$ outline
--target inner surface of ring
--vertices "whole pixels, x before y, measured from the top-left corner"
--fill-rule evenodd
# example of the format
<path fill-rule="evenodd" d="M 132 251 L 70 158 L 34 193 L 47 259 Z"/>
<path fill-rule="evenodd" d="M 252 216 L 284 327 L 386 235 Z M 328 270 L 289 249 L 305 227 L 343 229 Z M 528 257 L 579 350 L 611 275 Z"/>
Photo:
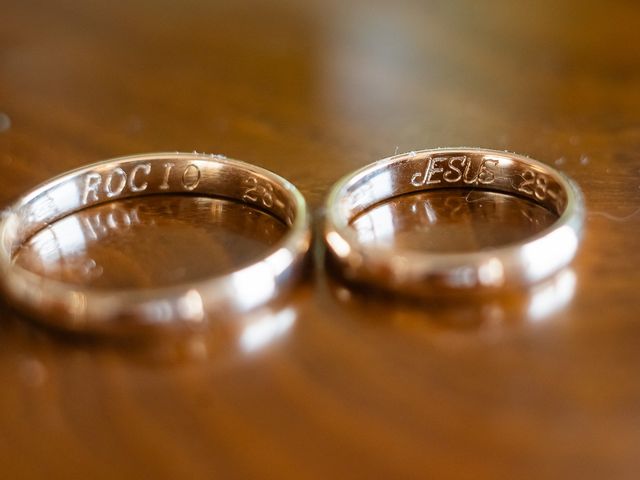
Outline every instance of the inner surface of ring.
<path fill-rule="evenodd" d="M 551 169 L 541 164 L 517 157 L 498 153 L 480 152 L 433 151 L 407 155 L 402 158 L 395 158 L 388 163 L 382 162 L 371 169 L 363 172 L 345 186 L 340 205 L 340 215 L 349 223 L 365 211 L 377 204 L 401 195 L 434 189 L 457 188 L 488 190 L 520 196 L 541 205 L 559 217 L 566 208 L 568 196 L 560 176 Z"/>
<path fill-rule="evenodd" d="M 60 281 L 66 284 L 109 290 L 158 288 L 199 281 L 230 273 L 242 265 L 252 264 L 265 256 L 286 234 L 287 228 L 282 222 L 270 214 L 241 202 L 201 196 L 168 194 L 130 198 L 97 205 L 72 213 L 40 230 L 21 245 L 13 257 L 14 264 L 48 279 Z"/>
<path fill-rule="evenodd" d="M 235 200 L 266 211 L 290 227 L 297 213 L 295 199 L 292 192 L 268 176 L 238 162 L 215 158 L 167 156 L 158 158 L 136 157 L 98 164 L 89 169 L 84 169 L 57 179 L 29 195 L 6 217 L 3 230 L 2 247 L 9 251 L 11 258 L 26 240 L 48 225 L 74 212 L 111 201 L 152 194 L 196 194 Z"/>
<path fill-rule="evenodd" d="M 450 253 L 473 252 L 521 243 L 543 231 L 556 222 L 558 216 L 541 205 L 518 196 L 484 190 L 458 189 L 449 188 L 430 190 L 398 196 L 369 208 L 353 219 L 350 225 L 354 229 L 358 244 L 387 248 L 397 252 L 406 251 L 433 253 Z"/>

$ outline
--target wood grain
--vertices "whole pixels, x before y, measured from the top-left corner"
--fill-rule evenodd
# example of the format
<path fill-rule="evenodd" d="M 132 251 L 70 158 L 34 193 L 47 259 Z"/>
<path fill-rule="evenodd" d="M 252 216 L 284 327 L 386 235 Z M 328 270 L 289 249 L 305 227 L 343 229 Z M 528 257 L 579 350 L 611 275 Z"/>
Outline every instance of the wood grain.
<path fill-rule="evenodd" d="M 221 322 L 208 333 L 134 345 L 75 338 L 42 329 L 5 306 L 0 307 L 0 476 L 7 479 L 58 478 L 635 478 L 640 467 L 639 297 L 640 271 L 640 11 L 634 1 L 592 2 L 473 2 L 248 0 L 244 2 L 141 0 L 127 2 L 3 0 L 0 12 L 0 207 L 55 174 L 86 163 L 123 154 L 169 150 L 218 152 L 272 169 L 297 184 L 319 217 L 324 196 L 331 184 L 350 170 L 393 153 L 440 146 L 475 146 L 516 151 L 556 165 L 580 183 L 589 206 L 585 242 L 574 265 L 558 279 L 517 296 L 472 301 L 413 303 L 345 285 L 326 269 L 322 245 L 316 244 L 309 276 L 285 301 L 239 320 Z M 268 218 L 249 223 L 241 206 L 201 207 L 211 199 L 140 199 L 147 209 L 140 228 L 116 228 L 108 243 L 75 252 L 80 262 L 97 258 L 108 273 L 94 281 L 147 286 L 181 276 L 211 274 L 258 254 L 282 233 Z M 491 244 L 543 226 L 549 219 L 520 201 L 486 199 L 502 215 L 483 218 L 477 205 L 463 204 L 466 214 L 430 225 L 445 243 L 455 227 L 459 249 Z M 411 232 L 410 202 L 432 201 L 447 215 L 444 199 L 396 200 L 399 241 L 425 246 L 425 231 Z M 32 244 L 31 260 L 41 254 Z"/>

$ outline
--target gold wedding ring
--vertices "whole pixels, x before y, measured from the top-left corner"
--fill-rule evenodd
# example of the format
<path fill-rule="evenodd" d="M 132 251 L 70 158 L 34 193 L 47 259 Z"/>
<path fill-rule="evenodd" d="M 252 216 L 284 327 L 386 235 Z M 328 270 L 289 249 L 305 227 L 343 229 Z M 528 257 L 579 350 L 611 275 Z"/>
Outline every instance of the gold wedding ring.
<path fill-rule="evenodd" d="M 327 199 L 324 238 L 329 252 L 347 279 L 402 293 L 417 295 L 459 292 L 492 292 L 508 286 L 525 286 L 541 281 L 566 267 L 575 256 L 581 239 L 584 219 L 584 206 L 581 192 L 573 181 L 547 164 L 517 154 L 482 149 L 454 148 L 426 150 L 393 156 L 366 166 L 346 176 L 335 184 Z M 401 250 L 371 242 L 361 242 L 350 223 L 366 210 L 396 196 L 442 188 L 459 188 L 489 190 L 520 196 L 541 205 L 559 217 L 551 226 L 522 242 L 472 252 L 440 253 L 412 250 Z"/>
<path fill-rule="evenodd" d="M 0 284 L 5 294 L 15 306 L 49 325 L 74 331 L 117 333 L 160 326 L 196 326 L 205 323 L 209 314 L 225 315 L 244 312 L 264 304 L 288 289 L 299 276 L 310 242 L 310 220 L 305 201 L 298 189 L 285 179 L 265 169 L 243 162 L 215 155 L 175 153 L 157 153 L 117 158 L 83 167 L 50 180 L 24 196 L 4 211 L 0 220 Z M 221 197 L 241 202 L 265 210 L 287 225 L 288 230 L 284 237 L 257 262 L 241 266 L 228 274 L 200 281 L 154 289 L 106 290 L 74 285 L 48 278 L 23 268 L 13 261 L 16 252 L 29 238 L 50 224 L 74 212 L 110 201 L 152 194 L 181 194 L 185 193 Z"/>

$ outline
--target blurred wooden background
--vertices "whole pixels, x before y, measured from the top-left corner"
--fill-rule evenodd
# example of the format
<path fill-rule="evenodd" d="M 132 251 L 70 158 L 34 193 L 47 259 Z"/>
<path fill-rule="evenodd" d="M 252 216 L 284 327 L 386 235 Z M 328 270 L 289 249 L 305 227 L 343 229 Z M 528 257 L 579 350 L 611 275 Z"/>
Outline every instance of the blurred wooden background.
<path fill-rule="evenodd" d="M 368 162 L 399 152 L 439 146 L 475 146 L 513 150 L 556 165 L 582 185 L 589 210 L 585 242 L 573 269 L 519 297 L 450 304 L 405 302 L 345 286 L 326 272 L 321 245 L 314 249 L 315 264 L 306 281 L 284 302 L 235 322 L 222 322 L 206 335 L 167 339 L 143 346 L 74 339 L 47 331 L 0 306 L 0 477 L 10 479 L 55 478 L 636 478 L 640 463 L 639 299 L 640 261 L 640 7 L 633 0 L 605 2 L 555 1 L 294 1 L 290 0 L 204 1 L 133 0 L 128 2 L 0 0 L 0 207 L 43 180 L 70 168 L 122 154 L 170 150 L 222 153 L 272 169 L 297 184 L 318 215 L 327 189 L 342 175 Z M 52 275 L 102 286 L 148 286 L 218 273 L 258 255 L 282 235 L 282 226 L 262 214 L 219 199 L 152 197 L 101 207 L 69 217 L 33 239 L 16 259 Z M 475 248 L 514 239 L 549 223 L 548 215 L 524 201 L 481 193 L 484 214 L 460 192 L 448 196 L 406 199 L 384 208 L 397 220 L 398 242 L 420 247 L 436 238 L 445 247 Z M 89 241 L 79 224 L 101 227 L 98 241 Z"/>

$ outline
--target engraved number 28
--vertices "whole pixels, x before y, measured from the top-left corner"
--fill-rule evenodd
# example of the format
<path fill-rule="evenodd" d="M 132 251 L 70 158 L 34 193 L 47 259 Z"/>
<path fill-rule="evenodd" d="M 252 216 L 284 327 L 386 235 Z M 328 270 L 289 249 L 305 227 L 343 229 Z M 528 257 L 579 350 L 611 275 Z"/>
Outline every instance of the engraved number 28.
<path fill-rule="evenodd" d="M 522 173 L 523 182 L 518 186 L 517 190 L 528 195 L 532 195 L 540 200 L 544 200 L 547 196 L 548 180 L 546 176 L 542 174 L 537 174 L 531 170 L 527 170 Z"/>
<path fill-rule="evenodd" d="M 268 208 L 272 207 L 274 203 L 273 192 L 273 187 L 269 184 L 261 185 L 256 177 L 249 177 L 244 180 L 248 187 L 243 196 L 243 200 L 257 203 L 259 202 Z"/>

